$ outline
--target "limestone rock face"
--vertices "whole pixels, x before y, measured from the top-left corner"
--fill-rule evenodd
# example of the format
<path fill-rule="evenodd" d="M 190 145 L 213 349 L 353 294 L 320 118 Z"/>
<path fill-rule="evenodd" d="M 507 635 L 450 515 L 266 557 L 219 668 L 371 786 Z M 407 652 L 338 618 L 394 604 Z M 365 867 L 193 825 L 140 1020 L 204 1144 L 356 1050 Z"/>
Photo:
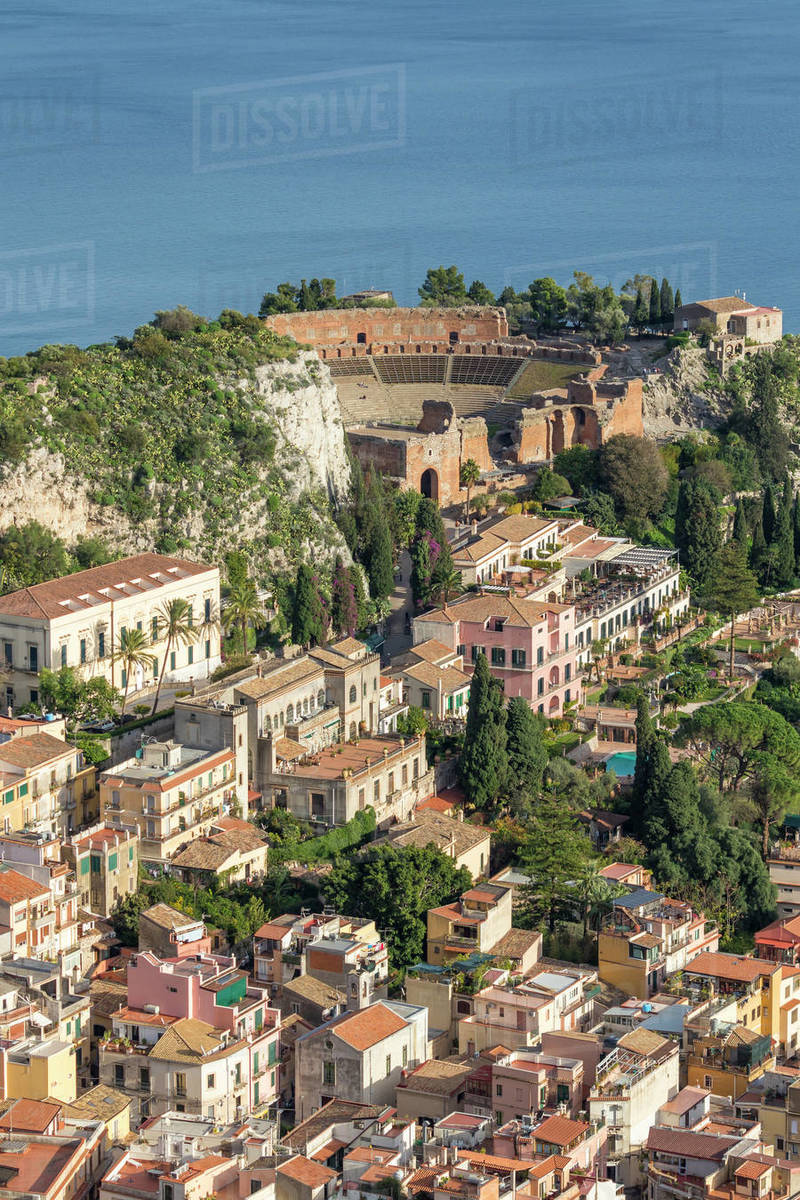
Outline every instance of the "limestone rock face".
<path fill-rule="evenodd" d="M 676 348 L 659 364 L 662 373 L 646 375 L 643 395 L 645 432 L 649 437 L 662 438 L 680 437 L 682 433 L 719 426 L 730 412 L 730 401 L 722 395 L 704 388 L 708 375 L 708 363 L 704 350 L 696 347 Z"/>
<path fill-rule="evenodd" d="M 215 515 L 204 479 L 171 483 L 156 476 L 145 485 L 159 515 L 136 520 L 116 505 L 96 501 L 97 480 L 75 469 L 75 457 L 69 460 L 37 441 L 21 464 L 0 471 L 0 530 L 36 520 L 72 546 L 82 536 L 98 536 L 119 553 L 135 553 L 156 548 L 165 531 L 186 540 L 188 553 L 218 561 L 226 550 L 261 541 L 259 563 L 277 570 L 290 569 L 296 555 L 323 562 L 339 554 L 349 562 L 347 546 L 332 518 L 331 505 L 346 500 L 352 480 L 339 401 L 329 370 L 312 351 L 300 351 L 293 361 L 280 360 L 255 368 L 255 378 L 222 381 L 227 387 L 238 386 L 246 393 L 253 418 L 263 420 L 275 433 L 275 451 L 272 462 L 259 469 L 255 484 L 236 496 L 235 509 L 222 520 Z M 281 544 L 275 544 L 276 514 L 269 497 L 303 515 L 303 532 L 294 538 L 280 534 Z M 177 520 L 169 515 L 176 497 L 192 492 L 192 502 Z M 283 521 L 291 529 L 299 523 L 290 516 Z M 131 468 L 119 467 L 129 477 Z M 41 418 L 46 425 L 46 405 Z"/>
<path fill-rule="evenodd" d="M 276 461 L 281 468 L 285 462 L 291 469 L 286 481 L 295 499 L 305 492 L 324 491 L 337 503 L 346 497 L 350 484 L 350 468 L 346 450 L 345 436 L 339 399 L 329 370 L 313 351 L 300 353 L 295 362 L 283 361 L 256 369 L 257 391 L 268 420 L 277 433 Z"/>

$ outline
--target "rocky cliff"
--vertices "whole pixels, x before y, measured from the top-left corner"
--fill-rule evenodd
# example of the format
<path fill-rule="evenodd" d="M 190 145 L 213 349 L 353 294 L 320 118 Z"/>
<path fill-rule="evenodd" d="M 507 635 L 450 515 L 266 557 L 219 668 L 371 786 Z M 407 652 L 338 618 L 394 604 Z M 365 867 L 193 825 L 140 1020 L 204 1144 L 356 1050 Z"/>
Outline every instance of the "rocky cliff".
<path fill-rule="evenodd" d="M 348 497 L 350 470 L 338 397 L 329 372 L 313 352 L 255 329 L 213 330 L 189 333 L 143 354 L 144 338 L 153 343 L 152 331 L 123 347 L 45 348 L 24 360 L 0 360 L 0 401 L 25 445 L 7 456 L 0 472 L 0 529 L 36 519 L 72 546 L 80 537 L 100 536 L 113 551 L 128 553 L 152 548 L 218 560 L 230 549 L 248 549 L 257 575 L 288 568 L 302 557 L 319 561 L 347 551 L 333 519 L 334 508 Z"/>

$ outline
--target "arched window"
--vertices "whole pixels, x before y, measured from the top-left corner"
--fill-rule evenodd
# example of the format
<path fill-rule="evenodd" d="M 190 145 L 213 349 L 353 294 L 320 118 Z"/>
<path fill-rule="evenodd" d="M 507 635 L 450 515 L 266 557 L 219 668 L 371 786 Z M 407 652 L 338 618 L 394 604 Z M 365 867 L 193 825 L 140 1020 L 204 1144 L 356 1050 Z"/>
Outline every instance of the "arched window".
<path fill-rule="evenodd" d="M 349 692 L 349 703 L 355 703 L 357 698 L 357 691 L 355 685 L 351 685 Z"/>
<path fill-rule="evenodd" d="M 357 733 L 357 728 L 355 722 L 351 722 L 349 729 L 349 736 L 350 740 L 355 740 Z"/>
<path fill-rule="evenodd" d="M 286 722 L 287 724 L 291 723 L 293 719 L 294 713 L 293 704 L 288 704 L 286 712 Z"/>
<path fill-rule="evenodd" d="M 324 689 L 320 689 L 317 696 L 317 703 L 320 708 L 324 708 L 325 702 L 325 694 Z"/>
<path fill-rule="evenodd" d="M 264 727 L 265 732 L 271 732 L 272 726 L 271 716 L 268 713 L 265 718 Z"/>
<path fill-rule="evenodd" d="M 303 713 L 307 715 L 309 706 L 308 698 L 305 698 L 303 702 Z"/>

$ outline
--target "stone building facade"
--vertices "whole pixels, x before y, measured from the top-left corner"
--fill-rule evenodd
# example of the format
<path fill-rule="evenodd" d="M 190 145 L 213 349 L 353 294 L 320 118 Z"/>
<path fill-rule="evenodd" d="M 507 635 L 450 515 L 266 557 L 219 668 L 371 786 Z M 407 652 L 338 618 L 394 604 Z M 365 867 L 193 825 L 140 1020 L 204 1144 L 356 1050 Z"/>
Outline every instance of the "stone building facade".
<path fill-rule="evenodd" d="M 460 483 L 461 464 L 471 457 L 482 471 L 492 470 L 493 465 L 489 451 L 487 425 L 481 417 L 458 419 L 452 404 L 447 401 L 425 400 L 423 404 L 423 416 L 416 430 L 387 426 L 376 427 L 363 426 L 348 430 L 348 437 L 355 456 L 364 468 L 375 467 L 384 474 L 397 478 L 404 489 L 416 490 L 446 506 L 457 502 L 465 496 Z"/>
<path fill-rule="evenodd" d="M 602 378 L 604 367 L 592 371 L 585 377 L 569 381 L 567 391 L 556 390 L 534 398 L 534 404 L 523 408 L 516 423 L 513 441 L 513 457 L 519 464 L 549 460 L 563 450 L 579 443 L 595 450 L 611 437 L 620 434 L 643 436 L 643 381 L 639 378 L 623 381 L 607 381 Z"/>

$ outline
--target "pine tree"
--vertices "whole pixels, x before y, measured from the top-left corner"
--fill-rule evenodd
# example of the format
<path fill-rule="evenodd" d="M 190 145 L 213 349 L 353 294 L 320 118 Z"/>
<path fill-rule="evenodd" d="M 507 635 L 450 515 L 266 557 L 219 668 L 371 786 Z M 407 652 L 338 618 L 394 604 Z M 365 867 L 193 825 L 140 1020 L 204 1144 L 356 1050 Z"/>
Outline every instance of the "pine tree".
<path fill-rule="evenodd" d="M 735 643 L 734 631 L 735 619 L 739 614 L 750 609 L 758 602 L 759 596 L 757 581 L 748 565 L 743 551 L 736 543 L 728 542 L 722 548 L 717 558 L 714 575 L 710 582 L 710 599 L 713 607 L 724 614 L 730 621 L 729 661 L 730 675 L 733 679 Z M 759 521 L 754 534 L 751 550 L 751 558 L 759 535 L 762 552 L 766 551 Z"/>
<path fill-rule="evenodd" d="M 661 319 L 663 324 L 668 324 L 672 323 L 674 315 L 674 300 L 672 288 L 667 279 L 663 278 L 661 283 L 660 292 L 660 297 Z"/>
<path fill-rule="evenodd" d="M 478 808 L 486 807 L 495 801 L 504 788 L 508 769 L 506 747 L 506 717 L 500 683 L 491 676 L 486 655 L 478 653 L 471 683 L 463 749 L 460 758 L 460 776 L 467 800 Z"/>
<path fill-rule="evenodd" d="M 747 522 L 743 503 L 741 498 L 737 500 L 734 518 L 732 534 L 732 539 L 745 551 L 747 547 L 748 533 Z"/>
<path fill-rule="evenodd" d="M 651 282 L 649 301 L 649 325 L 654 328 L 660 326 L 662 313 L 661 315 L 660 293 L 654 277 Z"/>
<path fill-rule="evenodd" d="M 776 509 L 772 487 L 768 485 L 764 492 L 762 510 L 762 530 L 767 547 L 770 546 L 774 540 L 776 523 Z"/>
<path fill-rule="evenodd" d="M 702 477 L 691 475 L 681 481 L 678 494 L 675 522 L 675 543 L 681 553 L 681 563 L 689 574 L 699 592 L 704 592 L 722 542 L 718 492 Z"/>
<path fill-rule="evenodd" d="M 537 794 L 540 789 L 544 771 L 548 758 L 543 739 L 542 723 L 523 697 L 514 697 L 509 700 L 506 713 L 508 780 L 508 790 L 524 792 L 530 796 Z"/>

